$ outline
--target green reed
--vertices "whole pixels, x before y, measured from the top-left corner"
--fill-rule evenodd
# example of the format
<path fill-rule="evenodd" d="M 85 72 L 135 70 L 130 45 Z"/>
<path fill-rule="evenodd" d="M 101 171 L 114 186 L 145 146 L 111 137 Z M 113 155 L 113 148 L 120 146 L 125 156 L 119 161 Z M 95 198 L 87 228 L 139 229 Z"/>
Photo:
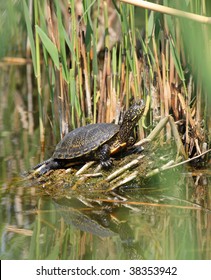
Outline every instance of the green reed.
<path fill-rule="evenodd" d="M 29 9 L 31 1 L 22 0 L 23 16 L 26 26 L 28 39 L 30 43 L 32 63 L 36 80 L 36 90 L 33 94 L 37 97 L 37 104 L 29 106 L 34 112 L 38 111 L 39 121 L 40 142 L 43 151 L 47 127 L 52 126 L 54 136 L 58 137 L 58 127 L 60 127 L 60 138 L 71 129 L 89 123 L 113 121 L 123 107 L 128 107 L 132 99 L 143 98 L 148 100 L 150 109 L 147 114 L 144 126 L 149 128 L 141 136 L 146 136 L 150 131 L 157 120 L 171 113 L 176 121 L 182 121 L 186 131 L 185 140 L 186 150 L 188 151 L 190 142 L 197 138 L 199 142 L 199 149 L 208 141 L 205 130 L 201 138 L 201 123 L 205 119 L 205 125 L 202 129 L 209 130 L 211 125 L 208 117 L 210 109 L 206 100 L 210 101 L 210 94 L 208 94 L 210 87 L 209 76 L 210 68 L 209 46 L 204 43 L 209 42 L 210 34 L 209 26 L 143 9 L 122 3 L 115 3 L 112 7 L 109 1 L 82 1 L 83 12 L 79 15 L 76 9 L 79 5 L 74 1 L 33 1 L 32 14 Z M 188 1 L 178 4 L 166 0 L 159 3 L 168 6 L 174 5 L 174 8 L 186 10 L 198 14 L 209 14 L 210 6 L 206 1 Z M 171 130 L 167 127 L 162 136 L 164 141 L 171 138 Z M 119 21 L 120 31 L 112 21 L 111 10 L 116 12 L 115 20 Z M 196 126 L 194 136 L 189 135 L 189 130 Z M 116 42 L 112 43 L 112 31 L 117 38 Z M 101 50 L 98 44 L 102 41 Z"/>

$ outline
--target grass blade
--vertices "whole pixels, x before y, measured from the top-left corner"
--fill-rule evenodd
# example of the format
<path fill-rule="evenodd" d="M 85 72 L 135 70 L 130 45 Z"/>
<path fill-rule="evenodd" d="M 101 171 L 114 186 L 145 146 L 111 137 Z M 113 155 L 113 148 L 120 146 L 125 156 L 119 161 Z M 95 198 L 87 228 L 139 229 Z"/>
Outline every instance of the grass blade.
<path fill-rule="evenodd" d="M 58 70 L 59 68 L 59 54 L 57 48 L 52 42 L 42 29 L 37 25 L 36 26 L 36 30 L 39 35 L 40 38 L 44 46 L 48 52 L 52 59 L 54 63 Z"/>

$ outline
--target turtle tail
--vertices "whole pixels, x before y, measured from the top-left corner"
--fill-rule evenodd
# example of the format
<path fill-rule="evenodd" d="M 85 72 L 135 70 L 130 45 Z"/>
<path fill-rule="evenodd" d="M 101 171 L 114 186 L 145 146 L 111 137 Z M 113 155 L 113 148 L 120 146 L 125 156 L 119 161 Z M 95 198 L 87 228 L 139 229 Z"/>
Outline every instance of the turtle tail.
<path fill-rule="evenodd" d="M 37 174 L 42 175 L 46 173 L 51 170 L 56 169 L 60 168 L 59 167 L 59 163 L 55 160 L 52 158 L 49 159 L 45 161 L 40 163 L 33 168 L 34 172 L 34 174 Z"/>

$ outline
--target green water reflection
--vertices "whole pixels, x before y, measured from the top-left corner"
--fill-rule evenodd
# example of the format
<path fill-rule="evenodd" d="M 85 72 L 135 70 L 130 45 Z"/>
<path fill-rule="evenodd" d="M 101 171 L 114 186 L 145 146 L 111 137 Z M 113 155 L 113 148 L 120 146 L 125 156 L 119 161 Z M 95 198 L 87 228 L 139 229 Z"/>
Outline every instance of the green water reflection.
<path fill-rule="evenodd" d="M 147 186 L 143 189 L 135 187 L 122 189 L 117 193 L 110 194 L 107 199 L 99 195 L 95 198 L 82 194 L 75 196 L 70 192 L 70 196 L 55 199 L 43 194 L 41 189 L 15 178 L 1 183 L 1 207 L 0 213 L 1 223 L 0 227 L 1 239 L 1 259 L 211 259 L 211 222 L 210 201 L 210 181 L 208 177 L 199 179 L 197 186 L 192 177 L 181 175 L 179 184 L 168 182 L 162 186 L 157 184 Z M 205 185 L 200 184 L 202 179 L 206 181 Z M 202 209 L 196 205 L 203 205 Z"/>

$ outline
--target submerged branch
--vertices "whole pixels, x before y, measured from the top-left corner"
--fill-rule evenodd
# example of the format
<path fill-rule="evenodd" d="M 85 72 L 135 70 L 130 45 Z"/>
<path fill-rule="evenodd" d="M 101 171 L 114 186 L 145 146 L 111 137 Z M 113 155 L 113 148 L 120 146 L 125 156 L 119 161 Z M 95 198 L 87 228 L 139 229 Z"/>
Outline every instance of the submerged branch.
<path fill-rule="evenodd" d="M 112 191 L 113 190 L 125 184 L 130 182 L 136 178 L 138 174 L 138 171 L 134 171 L 134 172 L 130 174 L 131 175 L 127 177 L 122 180 L 114 185 L 107 189 L 106 192 Z"/>
<path fill-rule="evenodd" d="M 174 161 L 172 161 L 165 165 L 159 168 L 157 168 L 153 170 L 146 174 L 146 177 L 151 177 L 155 175 L 156 174 L 157 174 L 162 171 L 167 170 L 178 167 L 179 166 L 187 163 L 201 157 L 210 152 L 211 152 L 211 149 L 208 150 L 192 158 L 190 158 L 184 161 L 180 162 L 181 157 L 180 159 L 179 157 L 178 163 L 174 164 L 173 165 Z"/>
<path fill-rule="evenodd" d="M 157 207 L 170 208 L 186 209 L 189 210 L 198 210 L 202 211 L 211 212 L 211 210 L 203 207 L 195 203 L 192 203 L 192 206 L 178 205 L 169 204 L 153 203 L 149 202 L 133 201 L 125 201 L 119 200 L 103 199 L 99 198 L 98 200 L 102 202 L 113 203 L 118 203 L 124 205 L 133 205 L 142 206 L 140 205 L 147 206 Z M 186 202 L 190 203 L 189 201 Z"/>
<path fill-rule="evenodd" d="M 183 161 L 171 166 L 166 168 L 167 169 L 175 168 L 176 167 L 180 165 L 185 164 L 196 159 L 201 157 L 210 152 L 211 152 L 211 149 L 208 150 L 204 152 L 199 155 L 196 156 L 192 158 L 186 159 L 188 160 Z"/>
<path fill-rule="evenodd" d="M 144 156 L 145 155 L 142 155 L 140 156 L 136 159 L 135 159 L 132 161 L 128 163 L 108 176 L 105 180 L 109 182 L 113 180 L 113 179 L 117 177 L 123 173 L 127 170 L 131 168 L 131 167 L 135 167 Z"/>

